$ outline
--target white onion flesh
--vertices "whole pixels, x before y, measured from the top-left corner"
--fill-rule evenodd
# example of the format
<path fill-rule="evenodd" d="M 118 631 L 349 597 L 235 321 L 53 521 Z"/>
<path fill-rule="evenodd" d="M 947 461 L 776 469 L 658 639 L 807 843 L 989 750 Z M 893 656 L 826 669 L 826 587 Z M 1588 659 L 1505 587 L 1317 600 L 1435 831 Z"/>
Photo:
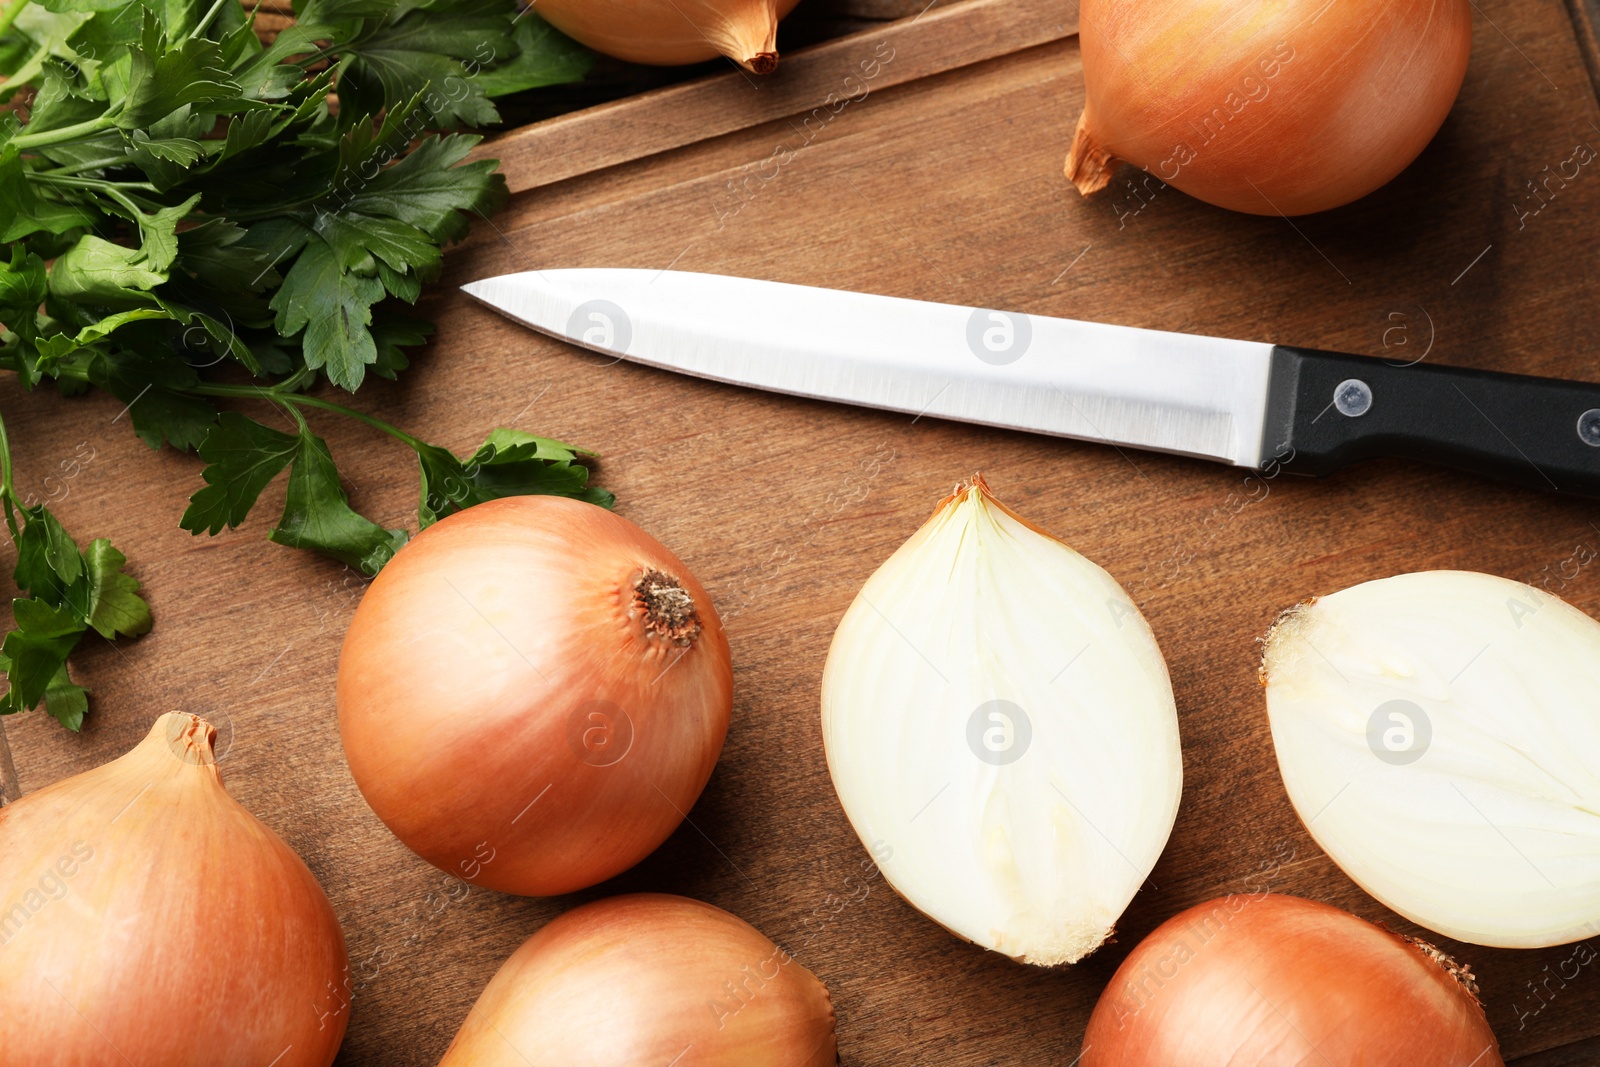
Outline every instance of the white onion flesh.
<path fill-rule="evenodd" d="M 1182 774 L 1175 704 L 1164 662 L 1149 626 L 1118 584 L 1106 571 L 998 504 L 980 480 L 957 491 L 867 582 L 837 628 L 822 685 L 822 720 L 829 767 L 843 807 L 892 885 L 908 901 L 957 935 L 1025 962 L 1047 965 L 1076 961 L 1102 944 L 1156 862 L 1176 818 Z"/>
<path fill-rule="evenodd" d="M 1466 571 L 1430 571 L 1368 582 L 1301 605 L 1287 613 L 1266 637 L 1262 674 L 1279 763 L 1290 798 L 1318 843 L 1350 877 L 1387 906 L 1419 924 L 1462 941 L 1497 947 L 1533 948 L 1567 943 L 1600 931 L 1600 624 L 1555 596 L 1504 578 Z"/>

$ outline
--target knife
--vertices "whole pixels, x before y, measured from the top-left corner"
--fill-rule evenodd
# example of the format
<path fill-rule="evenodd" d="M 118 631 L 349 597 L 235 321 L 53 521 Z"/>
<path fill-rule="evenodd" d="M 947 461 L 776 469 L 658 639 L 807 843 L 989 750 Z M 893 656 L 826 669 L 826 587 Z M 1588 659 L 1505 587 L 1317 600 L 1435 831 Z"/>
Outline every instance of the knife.
<path fill-rule="evenodd" d="M 598 352 L 710 380 L 906 413 L 1204 458 L 1246 468 L 1324 475 L 1364 458 L 1399 457 L 1438 463 L 1536 489 L 1600 497 L 1600 385 L 1431 364 L 1399 365 L 1377 358 L 700 273 L 602 268 L 533 271 L 488 278 L 462 286 L 469 295 L 528 327 Z"/>

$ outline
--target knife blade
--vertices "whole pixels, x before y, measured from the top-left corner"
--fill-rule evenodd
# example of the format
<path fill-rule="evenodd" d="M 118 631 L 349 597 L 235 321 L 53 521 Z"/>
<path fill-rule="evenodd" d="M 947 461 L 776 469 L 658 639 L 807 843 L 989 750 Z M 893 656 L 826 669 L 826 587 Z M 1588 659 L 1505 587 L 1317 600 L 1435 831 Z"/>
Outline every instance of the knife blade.
<path fill-rule="evenodd" d="M 1325 475 L 1357 460 L 1386 456 L 1440 463 L 1533 488 L 1600 497 L 1600 385 L 1431 364 L 1399 365 L 1370 357 L 709 274 L 617 268 L 570 268 L 509 274 L 469 283 L 461 288 L 480 302 L 538 331 L 614 357 L 721 382 L 880 409 L 1197 457 L 1243 467 Z"/>

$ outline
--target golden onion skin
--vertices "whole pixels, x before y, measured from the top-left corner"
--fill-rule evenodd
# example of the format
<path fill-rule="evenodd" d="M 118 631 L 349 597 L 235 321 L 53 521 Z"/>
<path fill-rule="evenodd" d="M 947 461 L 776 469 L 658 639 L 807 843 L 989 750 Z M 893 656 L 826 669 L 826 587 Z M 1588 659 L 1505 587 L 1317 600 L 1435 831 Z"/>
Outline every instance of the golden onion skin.
<path fill-rule="evenodd" d="M 596 505 L 554 496 L 516 496 L 480 504 L 433 524 L 396 554 L 367 589 L 348 630 L 341 653 L 337 689 L 340 731 L 350 768 L 367 802 L 403 843 L 432 864 L 472 884 L 524 895 L 555 895 L 594 885 L 633 866 L 666 840 L 694 804 L 718 759 L 731 714 L 732 672 L 729 645 L 709 596 L 678 558 L 637 526 Z M 636 603 L 636 586 L 645 573 L 660 574 L 692 603 L 697 628 L 691 637 L 664 633 Z"/>
<path fill-rule="evenodd" d="M 776 23 L 796 6 L 796 0 L 538 0 L 537 12 L 557 29 L 600 53 L 630 62 L 654 65 L 680 65 L 700 62 L 724 55 L 751 73 L 768 74 L 777 66 Z"/>
<path fill-rule="evenodd" d="M 1471 44 L 1470 0 L 1296 0 L 1274 5 L 1239 4 L 1230 0 L 1183 0 L 1155 7 L 1135 0 L 1082 0 L 1080 38 L 1087 96 L 1065 171 L 1085 196 L 1106 186 L 1118 161 L 1131 163 L 1202 201 L 1242 213 L 1296 216 L 1335 208 L 1366 195 L 1393 179 L 1420 154 L 1442 125 L 1464 81 Z"/>
<path fill-rule="evenodd" d="M 1162 924 L 1130 953 L 1101 995 L 1086 1031 L 1080 1067 L 1308 1067 L 1330 1064 L 1377 1067 L 1504 1067 L 1468 971 L 1426 944 L 1397 935 L 1324 903 L 1274 893 L 1233 894 L 1192 907 Z"/>
<path fill-rule="evenodd" d="M 163 714 L 145 740 L 119 759 L 27 795 L 0 811 L 0 917 L 0 1060 L 8 1067 L 104 1067 L 125 1063 L 179 1067 L 256 1064 L 277 1067 L 329 1067 L 338 1051 L 349 1015 L 347 954 L 342 934 L 326 895 L 297 853 L 225 792 L 212 751 L 212 728 L 194 715 Z"/>
<path fill-rule="evenodd" d="M 539 930 L 505 962 L 473 1007 L 438 1067 L 631 1067 L 640 1063 L 681 1067 L 836 1067 L 835 1015 L 826 989 L 816 977 L 743 920 L 711 905 L 665 894 L 637 894 L 606 899 L 571 910 Z"/>

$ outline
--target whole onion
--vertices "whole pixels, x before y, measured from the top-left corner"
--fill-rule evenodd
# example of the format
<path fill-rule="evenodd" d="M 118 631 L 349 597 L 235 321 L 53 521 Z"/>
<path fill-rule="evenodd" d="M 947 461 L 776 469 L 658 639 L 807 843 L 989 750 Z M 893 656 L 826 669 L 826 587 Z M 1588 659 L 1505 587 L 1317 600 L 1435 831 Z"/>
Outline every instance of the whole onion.
<path fill-rule="evenodd" d="M 698 62 L 724 55 L 751 73 L 768 74 L 777 66 L 776 31 L 778 21 L 793 9 L 798 0 L 538 0 L 537 10 L 544 19 L 569 36 L 602 53 L 626 61 L 657 65 L 678 65 Z"/>
<path fill-rule="evenodd" d="M 639 894 L 600 900 L 564 914 L 533 935 L 500 968 L 470 1012 L 439 1067 L 630 1067 L 647 1064 L 677 1067 L 834 1067 L 837 1059 L 833 1009 L 826 988 L 810 972 L 747 923 L 712 905 L 672 895 Z"/>
<path fill-rule="evenodd" d="M 371 807 L 405 844 L 429 862 L 471 883 L 509 892 L 542 896 L 570 892 L 616 875 L 648 855 L 677 827 L 702 790 L 719 755 L 731 713 L 732 679 L 729 647 L 708 594 L 674 555 L 637 526 L 597 505 L 551 496 L 522 496 L 481 503 L 431 526 L 397 553 L 368 588 L 342 645 L 337 687 L 340 730 L 352 774 Z"/>
<path fill-rule="evenodd" d="M 334 1059 L 348 1022 L 347 959 L 343 937 L 326 895 L 297 854 L 225 792 L 214 758 L 212 727 L 193 715 L 161 715 L 146 739 L 121 758 L 28 795 L 0 812 L 0 1061 L 8 1067 L 97 1067 L 103 1065 L 327 1067 Z"/>
<path fill-rule="evenodd" d="M 1359 198 L 1387 183 L 1417 157 L 1441 126 L 1463 82 L 1471 45 L 1470 0 L 1290 0 L 1265 6 L 1222 0 L 1180 0 L 1156 6 L 1134 0 L 1082 0 L 1079 35 L 1087 94 L 1065 173 L 1085 195 L 1105 187 L 1118 160 L 1132 163 L 1200 200 L 1245 213 L 1297 215 L 1331 209 Z"/>
<path fill-rule="evenodd" d="M 1081 1067 L 1304 1067 L 1329 1064 L 1388 1067 L 1504 1067 L 1498 1048 L 1478 1000 L 1470 971 L 1423 942 L 1397 935 L 1328 905 L 1290 896 L 1263 893 L 1234 895 L 1200 904 L 1165 922 L 1138 945 L 1118 969 L 1095 1007 L 1084 1040 Z"/>

